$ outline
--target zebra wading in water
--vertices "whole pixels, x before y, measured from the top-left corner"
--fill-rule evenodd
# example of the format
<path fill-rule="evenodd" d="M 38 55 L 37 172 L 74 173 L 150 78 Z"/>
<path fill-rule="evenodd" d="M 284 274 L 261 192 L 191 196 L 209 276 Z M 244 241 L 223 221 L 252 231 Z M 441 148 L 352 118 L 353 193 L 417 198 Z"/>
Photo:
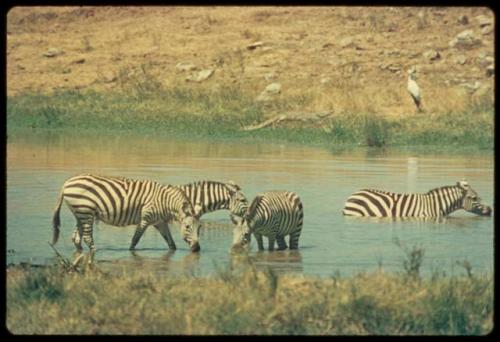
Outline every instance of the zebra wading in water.
<path fill-rule="evenodd" d="M 231 216 L 232 221 L 236 226 L 233 233 L 233 249 L 236 250 L 243 248 L 249 245 L 252 232 L 255 236 L 258 244 L 259 251 L 264 250 L 263 241 L 263 236 L 268 237 L 268 248 L 271 252 L 274 249 L 275 240 L 278 245 L 278 250 L 283 250 L 287 248 L 285 240 L 285 236 L 289 235 L 289 249 L 298 249 L 298 244 L 303 224 L 303 206 L 299 197 L 296 193 L 287 191 L 271 191 L 257 195 L 252 202 L 242 218 Z"/>
<path fill-rule="evenodd" d="M 148 226 L 153 225 L 160 233 L 167 243 L 170 249 L 177 249 L 167 223 L 174 220 L 181 224 L 181 233 L 183 238 L 189 245 L 192 251 L 196 252 L 200 250 L 198 235 L 200 226 L 197 212 L 200 208 L 195 209 L 182 190 L 172 185 L 162 185 L 154 181 L 142 180 L 136 180 L 120 177 L 111 177 L 86 174 L 68 178 L 61 190 L 53 217 L 53 245 L 57 242 L 60 229 L 60 211 L 63 199 L 77 220 L 77 228 L 72 238 L 76 248 L 81 251 L 81 236 L 91 251 L 95 251 L 93 236 L 93 224 L 99 220 L 114 226 L 122 226 L 137 225 L 130 247 L 132 251 Z"/>
<path fill-rule="evenodd" d="M 433 189 L 424 194 L 410 194 L 412 193 L 401 194 L 371 189 L 360 190 L 347 198 L 342 214 L 349 216 L 394 217 L 443 217 L 448 215 L 457 210 L 462 209 L 480 216 L 491 216 L 492 208 L 482 203 L 475 190 L 472 189 L 466 181 L 459 181 L 456 185 L 450 186 L 445 186 Z"/>
<path fill-rule="evenodd" d="M 198 213 L 198 218 L 205 214 L 219 210 L 228 210 L 233 215 L 240 217 L 242 217 L 248 208 L 248 202 L 238 185 L 231 181 L 225 183 L 214 181 L 205 180 L 178 186 L 184 192 L 194 206 L 196 204 L 202 206 Z"/>
<path fill-rule="evenodd" d="M 185 194 L 193 206 L 197 206 L 196 218 L 199 220 L 202 215 L 219 210 L 229 210 L 231 214 L 240 217 L 244 214 L 248 207 L 248 201 L 241 191 L 241 188 L 233 182 L 224 183 L 215 181 L 205 180 L 178 186 Z"/>

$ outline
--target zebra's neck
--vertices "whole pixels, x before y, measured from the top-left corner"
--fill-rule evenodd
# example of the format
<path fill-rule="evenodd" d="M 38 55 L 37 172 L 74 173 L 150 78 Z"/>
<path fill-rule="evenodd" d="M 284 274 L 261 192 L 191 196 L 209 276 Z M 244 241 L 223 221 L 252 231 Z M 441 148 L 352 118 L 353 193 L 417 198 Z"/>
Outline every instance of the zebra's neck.
<path fill-rule="evenodd" d="M 428 200 L 429 205 L 434 208 L 438 208 L 440 216 L 446 216 L 457 210 L 462 208 L 463 198 L 462 190 L 456 186 L 446 186 L 434 189 L 425 194 Z"/>

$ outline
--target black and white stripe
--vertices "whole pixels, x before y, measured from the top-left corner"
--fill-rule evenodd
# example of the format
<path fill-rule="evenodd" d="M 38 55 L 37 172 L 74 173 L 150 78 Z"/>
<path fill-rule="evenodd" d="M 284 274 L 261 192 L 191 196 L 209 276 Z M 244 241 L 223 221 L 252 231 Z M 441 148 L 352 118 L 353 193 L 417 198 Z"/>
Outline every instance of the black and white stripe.
<path fill-rule="evenodd" d="M 255 235 L 258 245 L 258 250 L 263 250 L 263 236 L 268 237 L 269 243 L 269 250 L 274 250 L 275 241 L 277 242 L 279 250 L 287 249 L 285 236 L 289 235 L 289 245 L 290 249 L 297 249 L 300 236 L 303 224 L 303 206 L 299 197 L 296 193 L 288 191 L 271 191 L 256 195 L 242 219 L 232 216 L 233 221 L 236 225 L 233 238 L 233 248 L 241 248 L 248 244 L 252 233 Z"/>
<path fill-rule="evenodd" d="M 199 222 L 195 210 L 182 190 L 174 186 L 168 185 L 162 185 L 154 181 L 142 180 L 136 180 L 120 177 L 111 177 L 85 174 L 67 179 L 61 190 L 53 218 L 53 245 L 58 241 L 60 222 L 60 209 L 64 199 L 77 221 L 76 231 L 73 235 L 73 241 L 77 249 L 81 250 L 81 236 L 91 251 L 95 251 L 93 236 L 93 224 L 99 220 L 114 226 L 120 226 L 137 225 L 136 230 L 129 249 L 134 249 L 140 238 L 148 226 L 154 225 L 163 237 L 171 250 L 176 248 L 168 226 L 168 222 L 174 220 L 181 223 L 181 231 L 183 238 L 190 246 L 192 251 L 198 251 L 200 247 L 198 242 Z"/>
<path fill-rule="evenodd" d="M 240 217 L 242 217 L 248 207 L 248 201 L 241 191 L 241 188 L 233 182 L 224 183 L 215 181 L 205 180 L 178 186 L 186 195 L 192 204 L 196 209 L 198 220 L 204 214 L 220 210 L 229 210 L 231 214 Z"/>
<path fill-rule="evenodd" d="M 207 213 L 219 210 L 229 210 L 232 215 L 242 217 L 248 207 L 248 201 L 241 191 L 241 188 L 233 182 L 224 183 L 215 181 L 204 180 L 179 186 L 179 188 L 183 190 L 191 202 L 193 206 L 197 205 L 201 206 L 199 213 L 199 217 Z"/>
<path fill-rule="evenodd" d="M 353 216 L 388 217 L 441 217 L 446 216 L 457 210 L 462 209 L 475 214 L 483 216 L 487 216 L 491 215 L 491 208 L 482 203 L 476 192 L 470 187 L 466 181 L 461 181 L 453 186 L 444 186 L 431 190 L 424 194 L 401 194 L 371 189 L 366 189 L 356 192 L 347 198 L 343 212 L 344 215 Z"/>

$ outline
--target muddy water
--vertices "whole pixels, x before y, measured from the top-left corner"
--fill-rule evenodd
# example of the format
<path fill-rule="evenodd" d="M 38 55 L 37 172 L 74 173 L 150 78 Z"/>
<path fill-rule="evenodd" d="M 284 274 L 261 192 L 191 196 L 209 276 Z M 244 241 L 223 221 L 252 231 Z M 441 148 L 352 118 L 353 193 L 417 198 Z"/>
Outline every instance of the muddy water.
<path fill-rule="evenodd" d="M 493 218 L 477 217 L 463 211 L 456 212 L 446 220 L 425 222 L 413 220 L 399 221 L 347 218 L 341 214 L 345 199 L 359 188 L 372 187 L 398 192 L 422 192 L 466 178 L 487 204 L 493 205 L 493 170 L 494 156 L 492 151 L 449 155 L 437 152 L 355 149 L 340 151 L 282 144 L 226 141 L 193 141 L 163 137 L 90 135 L 28 132 L 9 136 L 7 143 L 7 263 L 29 262 L 39 264 L 54 262 L 54 254 L 47 243 L 51 238 L 51 218 L 60 187 L 67 178 L 85 172 L 154 180 L 164 183 L 181 184 L 204 179 L 224 181 L 232 180 L 239 184 L 250 200 L 261 191 L 283 189 L 298 192 L 304 204 L 305 219 L 299 252 L 257 252 L 254 240 L 248 258 L 258 267 L 270 267 L 279 272 L 300 272 L 311 275 L 329 276 L 337 272 L 349 274 L 376 269 L 379 265 L 390 271 L 403 271 L 404 248 L 424 248 L 422 271 L 428 273 L 437 270 L 454 273 L 462 272 L 456 261 L 468 260 L 476 272 L 493 270 Z M 127 250 L 135 227 L 113 227 L 100 223 L 95 229 L 94 236 L 98 250 L 96 258 L 101 265 L 125 265 L 179 274 L 183 273 L 206 275 L 239 263 L 246 257 L 231 255 L 232 227 L 226 210 L 204 215 L 201 237 L 202 253 L 193 255 L 181 239 L 178 227 L 171 228 L 179 250 L 171 254 L 156 229 L 148 229 L 133 254 Z M 62 229 L 57 248 L 64 256 L 71 257 L 74 250 L 70 237 L 76 222 L 65 205 L 61 212 Z"/>

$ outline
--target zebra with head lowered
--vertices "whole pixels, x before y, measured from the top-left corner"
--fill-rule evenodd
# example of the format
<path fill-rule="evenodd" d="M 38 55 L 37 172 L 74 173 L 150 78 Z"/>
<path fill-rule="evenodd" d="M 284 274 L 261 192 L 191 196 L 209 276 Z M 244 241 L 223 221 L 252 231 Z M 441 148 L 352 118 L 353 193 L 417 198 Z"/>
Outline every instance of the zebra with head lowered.
<path fill-rule="evenodd" d="M 303 224 L 303 206 L 299 197 L 296 193 L 288 191 L 271 191 L 257 195 L 252 202 L 242 218 L 231 216 L 232 221 L 236 226 L 234 230 L 233 241 L 233 249 L 236 250 L 243 248 L 249 245 L 252 232 L 255 236 L 258 244 L 259 251 L 264 250 L 263 241 L 263 236 L 268 237 L 269 249 L 270 251 L 274 250 L 275 241 L 277 242 L 279 251 L 288 248 L 285 240 L 285 236 L 289 235 L 289 249 L 298 249 L 298 244 Z"/>
<path fill-rule="evenodd" d="M 248 201 L 241 191 L 241 189 L 238 185 L 231 181 L 225 183 L 216 181 L 204 180 L 178 186 L 186 195 L 193 206 L 197 207 L 196 218 L 199 219 L 202 215 L 219 210 L 229 210 L 231 214 L 237 217 L 242 217 L 248 207 Z"/>
<path fill-rule="evenodd" d="M 366 189 L 358 191 L 347 198 L 343 211 L 343 215 L 354 216 L 391 217 L 443 217 L 448 215 L 457 210 L 462 209 L 475 214 L 483 216 L 490 216 L 492 211 L 491 207 L 483 204 L 477 194 L 466 181 L 459 181 L 456 185 L 450 186 L 445 186 L 433 189 L 424 194 L 414 194 L 410 193 L 402 194 L 395 193 L 371 189 Z"/>
<path fill-rule="evenodd" d="M 184 192 L 193 205 L 199 205 L 198 218 L 207 213 L 219 210 L 229 210 L 232 215 L 242 217 L 248 207 L 248 202 L 238 185 L 231 181 L 225 183 L 214 181 L 205 180 L 178 186 Z"/>
<path fill-rule="evenodd" d="M 137 225 L 130 247 L 132 251 L 148 226 L 153 225 L 160 233 L 167 243 L 170 249 L 177 249 L 168 226 L 168 222 L 174 220 L 180 222 L 183 239 L 188 243 L 192 251 L 196 252 L 200 250 L 198 235 L 200 226 L 197 212 L 182 190 L 174 186 L 168 185 L 162 185 L 154 181 L 129 179 L 122 177 L 111 177 L 85 174 L 69 178 L 62 187 L 53 217 L 53 245 L 57 242 L 60 229 L 60 209 L 64 199 L 77 221 L 77 227 L 72 239 L 77 249 L 81 251 L 81 236 L 91 251 L 95 252 L 93 237 L 93 223 L 99 220 L 114 226 L 120 226 Z"/>

